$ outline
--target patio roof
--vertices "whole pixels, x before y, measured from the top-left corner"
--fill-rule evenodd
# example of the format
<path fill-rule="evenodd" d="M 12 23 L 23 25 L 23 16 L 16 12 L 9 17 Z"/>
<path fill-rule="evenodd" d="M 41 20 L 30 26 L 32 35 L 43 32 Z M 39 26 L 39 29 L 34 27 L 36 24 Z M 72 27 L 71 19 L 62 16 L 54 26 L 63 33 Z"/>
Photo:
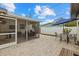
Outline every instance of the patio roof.
<path fill-rule="evenodd" d="M 78 20 L 78 18 L 72 18 L 68 19 L 57 19 L 54 24 L 51 25 L 53 26 L 57 25 L 62 24 L 73 21 Z"/>
<path fill-rule="evenodd" d="M 71 15 L 70 19 L 62 19 L 64 18 L 55 20 L 55 23 L 51 25 L 54 25 L 52 26 L 62 24 L 73 21 L 78 20 L 79 20 L 79 18 L 77 17 L 79 14 L 79 3 L 71 3 Z"/>
<path fill-rule="evenodd" d="M 27 17 L 17 15 L 13 14 L 0 14 L 0 17 L 7 17 L 16 19 L 20 19 L 30 21 L 37 22 L 41 22 L 34 19 Z"/>

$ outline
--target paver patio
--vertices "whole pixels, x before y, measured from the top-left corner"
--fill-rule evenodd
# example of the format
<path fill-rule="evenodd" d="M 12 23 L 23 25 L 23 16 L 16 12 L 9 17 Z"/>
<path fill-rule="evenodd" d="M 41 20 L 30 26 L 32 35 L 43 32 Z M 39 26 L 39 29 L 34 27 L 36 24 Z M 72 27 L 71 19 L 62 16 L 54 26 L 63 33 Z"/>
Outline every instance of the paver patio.
<path fill-rule="evenodd" d="M 6 48 L 0 50 L 0 55 L 3 56 L 55 56 L 59 55 L 62 48 L 65 48 L 76 51 L 79 51 L 79 50 L 78 46 L 76 46 L 72 43 L 67 44 L 66 42 L 60 42 L 58 38 L 57 40 L 56 38 L 52 36 L 40 35 L 40 38 L 38 38 L 31 40 L 21 43 L 20 43 L 15 46 L 13 46 Z"/>

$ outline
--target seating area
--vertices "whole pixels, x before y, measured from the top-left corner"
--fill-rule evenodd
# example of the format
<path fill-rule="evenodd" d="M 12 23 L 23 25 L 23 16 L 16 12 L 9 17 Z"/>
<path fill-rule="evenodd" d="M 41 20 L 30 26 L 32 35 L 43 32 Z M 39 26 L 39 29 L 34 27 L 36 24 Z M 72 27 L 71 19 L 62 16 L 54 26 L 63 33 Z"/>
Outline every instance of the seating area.
<path fill-rule="evenodd" d="M 36 35 L 36 32 L 31 30 L 28 32 L 28 37 L 32 37 Z"/>
<path fill-rule="evenodd" d="M 77 34 L 62 34 L 64 33 L 60 34 L 60 41 L 64 41 L 63 40 L 67 42 L 67 43 L 72 42 L 74 42 L 76 45 L 77 39 Z"/>

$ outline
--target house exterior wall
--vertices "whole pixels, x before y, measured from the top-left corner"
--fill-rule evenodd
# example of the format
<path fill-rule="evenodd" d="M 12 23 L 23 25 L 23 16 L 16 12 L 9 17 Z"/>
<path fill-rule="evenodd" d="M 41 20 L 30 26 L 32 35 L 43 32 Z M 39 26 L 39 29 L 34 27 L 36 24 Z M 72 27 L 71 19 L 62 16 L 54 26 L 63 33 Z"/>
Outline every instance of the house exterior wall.
<path fill-rule="evenodd" d="M 31 28 L 32 30 L 32 26 L 37 26 L 37 28 L 35 30 L 39 35 L 39 31 L 37 30 L 39 30 L 39 26 L 38 26 L 39 22 L 35 22 L 23 20 L 21 19 L 17 19 L 17 36 L 19 31 L 20 32 L 25 35 L 25 31 L 26 33 L 26 40 L 28 40 L 28 32 L 30 29 Z M 15 25 L 15 21 L 13 20 L 9 20 L 5 19 L 6 23 L 4 24 L 0 24 L 0 32 L 4 32 L 2 33 L 8 32 L 12 32 L 16 30 L 14 29 L 9 29 L 9 25 Z M 4 39 L 8 36 L 4 35 L 6 36 L 0 36 L 0 39 Z M 21 29 L 20 26 L 21 24 L 24 25 L 24 29 Z"/>

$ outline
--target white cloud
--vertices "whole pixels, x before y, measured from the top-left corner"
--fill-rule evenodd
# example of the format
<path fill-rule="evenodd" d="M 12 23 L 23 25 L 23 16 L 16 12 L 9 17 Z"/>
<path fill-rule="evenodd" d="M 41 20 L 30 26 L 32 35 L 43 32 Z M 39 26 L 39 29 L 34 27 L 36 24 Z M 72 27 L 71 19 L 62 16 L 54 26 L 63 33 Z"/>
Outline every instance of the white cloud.
<path fill-rule="evenodd" d="M 39 5 L 36 5 L 35 10 L 35 12 L 38 16 L 40 14 L 41 8 Z"/>
<path fill-rule="evenodd" d="M 51 15 L 56 16 L 55 12 L 53 12 L 55 11 L 47 7 L 43 9 L 43 13 L 41 13 L 41 15 L 46 16 Z"/>
<path fill-rule="evenodd" d="M 69 15 L 71 13 L 68 11 L 66 11 L 66 14 Z"/>
<path fill-rule="evenodd" d="M 27 16 L 25 14 L 21 14 L 23 16 Z"/>
<path fill-rule="evenodd" d="M 0 3 L 0 5 L 4 8 L 5 8 L 10 12 L 14 12 L 16 8 L 14 4 L 15 3 Z"/>
<path fill-rule="evenodd" d="M 52 8 L 51 10 L 50 8 L 46 6 L 42 6 L 36 5 L 35 10 L 35 14 L 39 16 L 48 16 L 53 15 L 51 16 L 56 16 L 55 12 Z"/>
<path fill-rule="evenodd" d="M 38 19 L 45 19 L 45 16 L 38 16 Z"/>
<path fill-rule="evenodd" d="M 67 8 L 66 14 L 69 15 L 70 15 L 70 8 Z"/>

